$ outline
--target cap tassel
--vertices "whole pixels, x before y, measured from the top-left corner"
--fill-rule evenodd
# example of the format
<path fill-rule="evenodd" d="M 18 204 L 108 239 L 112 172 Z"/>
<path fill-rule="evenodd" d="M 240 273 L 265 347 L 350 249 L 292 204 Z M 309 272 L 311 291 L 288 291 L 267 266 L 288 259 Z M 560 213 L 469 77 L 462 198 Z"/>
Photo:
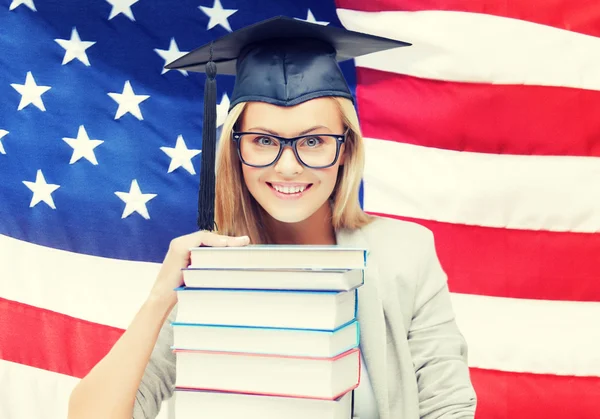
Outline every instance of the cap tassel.
<path fill-rule="evenodd" d="M 209 61 L 206 65 L 206 76 L 204 96 L 204 111 L 201 166 L 200 175 L 200 185 L 198 199 L 198 218 L 197 223 L 200 230 L 206 230 L 211 231 L 216 230 L 214 217 L 215 197 L 215 168 L 216 146 L 216 79 L 217 69 L 216 65 L 212 60 L 212 45 L 211 48 Z"/>

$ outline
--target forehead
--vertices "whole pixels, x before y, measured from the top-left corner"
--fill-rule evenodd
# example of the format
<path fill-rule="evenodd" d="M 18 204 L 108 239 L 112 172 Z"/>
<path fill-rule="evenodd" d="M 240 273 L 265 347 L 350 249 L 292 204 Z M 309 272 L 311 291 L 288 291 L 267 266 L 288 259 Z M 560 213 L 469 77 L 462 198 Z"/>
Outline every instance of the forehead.
<path fill-rule="evenodd" d="M 281 135 L 291 136 L 308 128 L 315 126 L 322 126 L 327 128 L 332 132 L 339 132 L 343 127 L 343 120 L 337 103 L 331 98 L 319 98 L 304 102 L 296 106 L 286 107 L 268 104 L 261 102 L 249 102 L 246 106 L 243 114 L 241 118 L 241 129 L 246 130 L 257 127 L 267 128 Z"/>

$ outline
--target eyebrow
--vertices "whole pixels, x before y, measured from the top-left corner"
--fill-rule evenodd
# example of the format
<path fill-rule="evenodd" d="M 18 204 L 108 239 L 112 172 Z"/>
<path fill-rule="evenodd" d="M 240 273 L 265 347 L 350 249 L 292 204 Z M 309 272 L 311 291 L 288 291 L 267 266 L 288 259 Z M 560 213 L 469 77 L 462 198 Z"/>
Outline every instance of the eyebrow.
<path fill-rule="evenodd" d="M 298 132 L 298 136 L 304 135 L 317 130 L 320 129 L 326 129 L 330 131 L 328 128 L 322 125 L 317 125 L 319 126 L 314 126 L 299 133 Z M 247 130 L 250 131 L 263 131 L 270 134 L 275 135 L 279 135 L 278 133 L 272 130 L 262 127 L 254 127 Z"/>

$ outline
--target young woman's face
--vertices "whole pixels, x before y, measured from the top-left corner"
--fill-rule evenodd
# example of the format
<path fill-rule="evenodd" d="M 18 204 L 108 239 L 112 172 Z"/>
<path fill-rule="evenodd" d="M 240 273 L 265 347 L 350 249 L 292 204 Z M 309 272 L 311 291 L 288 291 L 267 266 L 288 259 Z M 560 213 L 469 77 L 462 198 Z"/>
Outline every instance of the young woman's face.
<path fill-rule="evenodd" d="M 340 136 L 344 133 L 344 124 L 336 103 L 327 97 L 308 101 L 293 107 L 282 107 L 260 102 L 247 103 L 238 131 L 262 133 L 268 136 L 253 135 L 243 135 L 241 141 L 242 156 L 245 160 L 259 165 L 269 163 L 279 147 L 276 139 L 267 137 L 271 134 L 286 138 L 309 134 L 316 136 L 299 140 L 297 147 L 300 157 L 308 164 L 313 166 L 329 164 L 334 158 L 335 151 L 331 154 L 332 147 L 335 143 L 335 137 L 319 136 L 317 134 L 332 134 Z M 250 192 L 265 211 L 278 221 L 290 223 L 300 222 L 308 218 L 324 205 L 328 205 L 328 200 L 335 186 L 339 167 L 343 162 L 343 145 L 337 160 L 332 167 L 318 169 L 308 168 L 301 164 L 290 147 L 285 147 L 279 159 L 269 167 L 257 168 L 242 164 L 243 178 Z"/>

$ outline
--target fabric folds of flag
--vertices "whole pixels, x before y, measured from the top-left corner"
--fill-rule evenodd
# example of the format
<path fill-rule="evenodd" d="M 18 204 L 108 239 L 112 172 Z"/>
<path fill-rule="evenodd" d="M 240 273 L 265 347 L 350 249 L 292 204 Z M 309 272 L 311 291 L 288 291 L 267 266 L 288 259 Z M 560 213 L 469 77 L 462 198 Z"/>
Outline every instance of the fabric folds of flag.
<path fill-rule="evenodd" d="M 479 397 L 478 419 L 593 418 L 600 409 L 600 331 L 596 323 L 600 316 L 600 122 L 600 6 L 581 0 L 552 0 L 539 4 L 528 1 L 402 0 L 271 1 L 257 0 L 182 0 L 176 6 L 145 0 L 99 0 L 82 7 L 77 1 L 45 2 L 38 0 L 7 0 L 0 8 L 0 79 L 0 138 L 0 418 L 65 418 L 70 390 L 114 344 L 145 299 L 171 238 L 194 231 L 202 130 L 202 75 L 163 69 L 164 65 L 192 48 L 235 29 L 279 14 L 412 42 L 414 46 L 363 57 L 341 65 L 357 98 L 367 155 L 362 205 L 370 213 L 421 223 L 434 231 L 438 253 L 448 277 L 458 323 L 468 342 L 471 375 Z M 219 126 L 225 117 L 232 79 L 218 78 Z"/>

